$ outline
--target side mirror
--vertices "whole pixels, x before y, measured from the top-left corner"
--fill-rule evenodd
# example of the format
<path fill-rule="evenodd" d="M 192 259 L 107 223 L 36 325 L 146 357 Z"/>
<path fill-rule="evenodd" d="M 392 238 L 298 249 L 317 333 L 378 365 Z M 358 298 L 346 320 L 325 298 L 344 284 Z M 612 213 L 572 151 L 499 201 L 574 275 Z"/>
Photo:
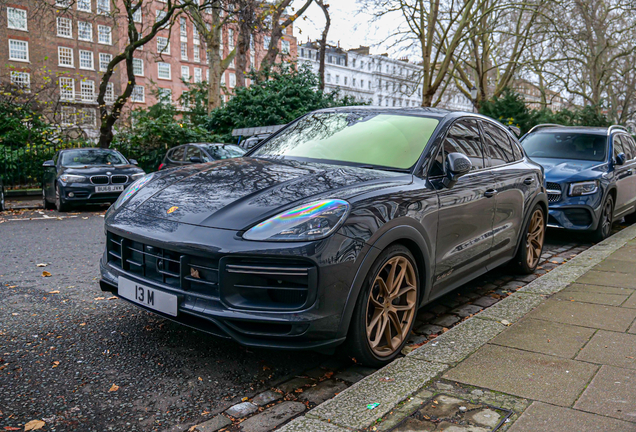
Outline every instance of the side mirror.
<path fill-rule="evenodd" d="M 196 157 L 191 157 L 190 160 L 191 163 L 197 163 L 195 164 L 203 163 L 203 160 L 199 157 L 198 157 L 194 156 Z"/>
<path fill-rule="evenodd" d="M 627 159 L 625 154 L 623 153 L 619 153 L 616 157 L 616 165 L 624 165 Z"/>
<path fill-rule="evenodd" d="M 134 165 L 138 165 L 138 161 L 134 159 L 129 159 L 130 164 Z"/>
<path fill-rule="evenodd" d="M 446 168 L 447 174 L 443 181 L 444 186 L 451 189 L 457 182 L 460 177 L 470 172 L 472 168 L 472 163 L 468 157 L 461 153 L 449 153 L 446 158 Z"/>
<path fill-rule="evenodd" d="M 53 160 L 47 160 L 49 161 L 45 161 L 42 166 L 43 166 L 44 168 L 55 167 Z"/>

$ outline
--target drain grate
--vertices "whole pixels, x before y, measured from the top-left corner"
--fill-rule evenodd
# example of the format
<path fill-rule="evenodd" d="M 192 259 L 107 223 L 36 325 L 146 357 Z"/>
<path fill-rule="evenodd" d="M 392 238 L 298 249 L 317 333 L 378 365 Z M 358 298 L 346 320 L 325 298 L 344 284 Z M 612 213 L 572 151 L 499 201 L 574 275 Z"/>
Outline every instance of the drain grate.
<path fill-rule="evenodd" d="M 439 394 L 432 398 L 425 404 L 421 406 L 412 414 L 391 430 L 395 432 L 427 432 L 442 431 L 465 432 L 493 432 L 499 429 L 514 412 L 503 408 L 494 407 L 483 403 L 474 403 L 444 394 Z"/>

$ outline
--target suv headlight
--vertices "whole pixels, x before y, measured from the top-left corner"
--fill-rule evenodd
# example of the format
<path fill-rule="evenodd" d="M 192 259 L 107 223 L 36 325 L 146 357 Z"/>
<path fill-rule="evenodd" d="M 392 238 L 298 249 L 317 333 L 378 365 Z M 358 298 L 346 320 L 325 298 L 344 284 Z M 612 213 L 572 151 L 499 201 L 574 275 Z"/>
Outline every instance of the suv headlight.
<path fill-rule="evenodd" d="M 65 174 L 61 174 L 63 175 L 60 175 L 59 179 L 66 183 L 81 183 L 86 181 L 87 177 L 79 175 Z"/>
<path fill-rule="evenodd" d="M 264 221 L 248 230 L 242 237 L 247 240 L 262 241 L 306 241 L 322 239 L 330 235 L 337 230 L 348 215 L 350 206 L 346 201 L 334 199 L 317 201 L 296 207 Z"/>
<path fill-rule="evenodd" d="M 598 190 L 598 181 L 585 181 L 583 182 L 571 183 L 569 187 L 569 196 L 577 196 L 590 195 L 596 193 Z"/>

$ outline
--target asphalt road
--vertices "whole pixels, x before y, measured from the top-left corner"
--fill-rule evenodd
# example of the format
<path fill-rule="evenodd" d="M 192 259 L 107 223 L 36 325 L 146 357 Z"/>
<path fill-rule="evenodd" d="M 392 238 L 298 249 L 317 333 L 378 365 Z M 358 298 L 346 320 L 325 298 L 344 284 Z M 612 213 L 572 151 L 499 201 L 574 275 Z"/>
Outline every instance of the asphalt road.
<path fill-rule="evenodd" d="M 22 429 L 29 420 L 44 419 L 47 431 L 183 431 L 240 401 L 285 379 L 335 359 L 312 352 L 289 352 L 247 349 L 233 342 L 220 340 L 164 320 L 100 292 L 98 263 L 104 247 L 103 220 L 104 207 L 98 207 L 61 215 L 51 211 L 26 211 L 0 214 L 0 406 L 0 430 L 15 427 Z M 555 254 L 567 251 L 581 252 L 589 243 L 572 250 L 574 237 L 551 233 L 545 249 Z M 482 277 L 481 285 L 488 283 L 495 289 L 514 279 L 501 269 Z M 445 314 L 444 310 L 434 311 L 446 303 L 452 309 L 456 294 L 449 295 L 447 299 L 424 309 L 419 316 Z M 539 274 L 558 265 L 557 259 L 544 263 Z"/>
<path fill-rule="evenodd" d="M 98 262 L 104 248 L 103 209 L 97 208 L 59 220 L 55 212 L 28 212 L 0 218 L 0 366 L 0 428 L 17 427 L 33 419 L 45 419 L 48 431 L 183 431 L 185 426 L 226 408 L 233 402 L 267 387 L 276 381 L 316 366 L 329 358 L 312 352 L 287 352 L 247 349 L 232 342 L 216 339 L 159 318 L 102 293 L 98 285 Z M 44 270 L 52 275 L 43 278 Z"/>

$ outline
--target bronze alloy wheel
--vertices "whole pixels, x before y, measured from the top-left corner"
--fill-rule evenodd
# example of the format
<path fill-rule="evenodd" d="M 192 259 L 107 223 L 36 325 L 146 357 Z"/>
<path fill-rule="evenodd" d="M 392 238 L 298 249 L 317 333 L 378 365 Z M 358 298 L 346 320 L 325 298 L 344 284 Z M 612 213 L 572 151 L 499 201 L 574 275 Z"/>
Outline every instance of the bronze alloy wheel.
<path fill-rule="evenodd" d="M 531 218 L 529 225 L 527 236 L 527 256 L 526 258 L 528 267 L 533 268 L 537 265 L 541 255 L 544 241 L 545 231 L 545 223 L 542 210 L 540 209 L 536 209 Z"/>
<path fill-rule="evenodd" d="M 395 256 L 386 262 L 376 276 L 368 298 L 366 312 L 366 333 L 369 346 L 375 355 L 379 357 L 385 357 L 391 355 L 399 348 L 407 336 L 416 313 L 417 305 L 417 278 L 413 264 L 404 256 Z"/>

